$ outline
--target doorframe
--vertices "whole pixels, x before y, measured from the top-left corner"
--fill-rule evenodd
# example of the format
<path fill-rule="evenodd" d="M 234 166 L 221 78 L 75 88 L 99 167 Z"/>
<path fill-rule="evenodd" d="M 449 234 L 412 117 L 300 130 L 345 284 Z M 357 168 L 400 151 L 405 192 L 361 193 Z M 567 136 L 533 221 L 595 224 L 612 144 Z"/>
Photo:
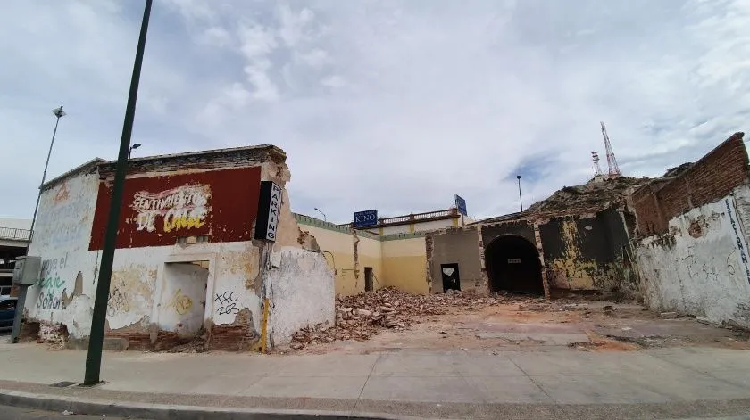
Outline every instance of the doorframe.
<path fill-rule="evenodd" d="M 364 286 L 365 292 L 370 291 L 374 291 L 374 271 L 372 267 L 364 267 L 364 276 L 365 284 Z M 368 272 L 369 274 L 369 280 L 370 290 L 368 290 Z"/>
<path fill-rule="evenodd" d="M 455 272 L 457 276 L 458 284 L 458 291 L 462 291 L 459 264 L 460 263 L 455 262 L 449 263 L 440 264 L 440 269 L 443 292 L 445 292 L 450 289 L 446 289 L 445 284 L 445 280 L 444 278 L 445 274 L 443 271 L 444 267 L 447 268 L 446 266 L 451 266 L 450 268 L 455 268 Z M 455 290 L 454 288 L 449 290 Z"/>
<path fill-rule="evenodd" d="M 168 256 L 158 265 L 157 269 L 156 282 L 154 294 L 154 299 L 152 307 L 152 323 L 160 326 L 160 307 L 162 299 L 165 277 L 165 265 L 171 263 L 190 263 L 194 261 L 208 261 L 209 263 L 204 312 L 203 319 L 203 326 L 207 328 L 208 320 L 213 318 L 214 309 L 213 300 L 215 286 L 216 270 L 216 263 L 217 257 L 216 253 L 194 253 L 192 254 L 176 254 Z"/>

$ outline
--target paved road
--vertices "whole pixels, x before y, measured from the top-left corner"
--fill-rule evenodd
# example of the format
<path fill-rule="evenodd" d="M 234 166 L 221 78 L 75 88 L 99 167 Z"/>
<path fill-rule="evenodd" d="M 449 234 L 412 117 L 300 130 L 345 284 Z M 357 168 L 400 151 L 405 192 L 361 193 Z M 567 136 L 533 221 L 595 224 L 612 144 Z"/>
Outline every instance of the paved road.
<path fill-rule="evenodd" d="M 231 408 L 258 407 L 273 409 L 324 410 L 364 413 L 385 413 L 426 417 L 487 418 L 520 417 L 516 411 L 523 411 L 530 418 L 587 418 L 619 406 L 620 418 L 676 418 L 733 416 L 750 413 L 750 351 L 702 348 L 682 348 L 624 352 L 584 352 L 565 348 L 545 351 L 395 351 L 364 355 L 330 354 L 325 355 L 271 356 L 243 353 L 182 354 L 129 352 L 107 352 L 104 357 L 102 378 L 106 383 L 91 389 L 61 386 L 61 382 L 74 384 L 82 379 L 86 353 L 81 351 L 51 351 L 35 343 L 0 344 L 0 389 L 81 399 L 136 402 L 152 404 Z"/>
<path fill-rule="evenodd" d="M 0 406 L 0 419 L 17 420 L 35 419 L 38 420 L 64 419 L 69 420 L 99 420 L 105 418 L 108 420 L 125 420 L 121 417 L 84 416 L 80 415 L 64 415 L 59 412 L 53 412 L 6 406 Z M 139 420 L 131 418 L 128 420 Z"/>

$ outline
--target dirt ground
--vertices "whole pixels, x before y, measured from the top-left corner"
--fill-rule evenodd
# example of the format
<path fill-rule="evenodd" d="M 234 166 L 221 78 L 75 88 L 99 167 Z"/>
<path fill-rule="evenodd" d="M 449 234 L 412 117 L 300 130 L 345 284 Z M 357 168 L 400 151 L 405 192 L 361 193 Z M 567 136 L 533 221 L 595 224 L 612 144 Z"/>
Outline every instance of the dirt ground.
<path fill-rule="evenodd" d="M 656 314 L 634 303 L 617 303 L 599 300 L 565 299 L 546 301 L 542 298 L 533 298 L 518 296 L 507 296 L 490 305 L 475 309 L 467 305 L 451 305 L 446 314 L 421 316 L 418 324 L 408 326 L 401 331 L 389 329 L 370 336 L 368 340 L 358 341 L 353 339 L 326 343 L 309 343 L 302 350 L 279 349 L 279 353 L 314 354 L 330 353 L 363 354 L 377 351 L 407 349 L 447 350 L 539 350 L 556 346 L 562 346 L 583 351 L 630 351 L 648 348 L 683 346 L 705 346 L 735 349 L 750 349 L 749 333 L 701 323 L 694 318 Z"/>

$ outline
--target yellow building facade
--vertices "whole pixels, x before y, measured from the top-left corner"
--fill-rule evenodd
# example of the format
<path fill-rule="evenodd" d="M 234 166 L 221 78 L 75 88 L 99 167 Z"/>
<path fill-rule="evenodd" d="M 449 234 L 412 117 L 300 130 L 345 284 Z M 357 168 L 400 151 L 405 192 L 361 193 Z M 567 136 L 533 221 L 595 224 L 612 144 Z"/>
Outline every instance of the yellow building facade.
<path fill-rule="evenodd" d="M 354 229 L 349 226 L 336 225 L 319 219 L 297 214 L 296 218 L 300 229 L 313 236 L 335 274 L 335 285 L 337 294 L 350 295 L 390 286 L 413 293 L 426 294 L 430 292 L 425 235 L 426 231 L 420 227 L 409 227 L 409 225 L 399 225 L 398 230 L 407 230 L 407 233 L 384 234 L 372 233 L 384 230 L 389 226 L 382 226 L 366 230 Z M 457 225 L 458 218 L 450 217 L 441 221 L 429 220 L 430 230 Z"/>

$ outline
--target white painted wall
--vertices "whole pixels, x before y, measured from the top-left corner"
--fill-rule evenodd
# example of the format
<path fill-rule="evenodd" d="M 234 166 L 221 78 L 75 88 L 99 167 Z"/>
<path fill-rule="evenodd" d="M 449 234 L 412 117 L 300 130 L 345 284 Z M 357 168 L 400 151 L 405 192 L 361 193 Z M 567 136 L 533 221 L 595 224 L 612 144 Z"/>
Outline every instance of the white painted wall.
<path fill-rule="evenodd" d="M 260 255 L 257 248 L 250 242 L 232 243 L 205 243 L 116 250 L 113 262 L 113 271 L 107 320 L 109 327 L 115 329 L 136 325 L 145 331 L 151 323 L 160 324 L 160 305 L 153 305 L 171 292 L 164 287 L 164 267 L 167 262 L 202 260 L 210 260 L 205 318 L 211 318 L 214 324 L 231 324 L 241 308 L 252 310 L 255 330 L 260 332 L 261 302 L 255 292 L 253 281 L 259 278 Z M 96 175 L 70 177 L 65 183 L 45 192 L 41 197 L 37 232 L 28 254 L 41 256 L 44 262 L 39 284 L 29 288 L 26 304 L 28 318 L 52 324 L 64 323 L 72 337 L 81 338 L 89 335 L 100 259 L 100 251 L 88 251 L 99 181 Z M 227 295 L 231 302 L 217 300 L 216 295 Z M 72 296 L 78 282 L 80 295 Z"/>
<path fill-rule="evenodd" d="M 207 283 L 209 275 L 209 269 L 191 263 L 166 263 L 163 269 L 163 286 L 159 308 L 159 325 L 161 330 L 175 332 L 182 336 L 192 336 L 199 332 L 204 325 L 204 319 L 207 300 L 212 298 L 207 289 Z"/>
<path fill-rule="evenodd" d="M 321 253 L 286 246 L 271 254 L 271 267 L 267 279 L 269 298 L 272 302 L 269 320 L 271 342 L 276 345 L 289 343 L 293 333 L 305 326 L 328 322 L 333 325 L 335 318 L 335 295 L 334 274 Z"/>
<path fill-rule="evenodd" d="M 25 307 L 30 317 L 50 323 L 62 323 L 68 325 L 69 332 L 75 336 L 87 335 L 90 329 L 90 323 L 95 291 L 95 280 L 98 268 L 98 255 L 88 251 L 99 181 L 97 175 L 81 175 L 72 177 L 44 192 L 40 199 L 38 216 L 33 241 L 30 245 L 29 255 L 42 257 L 42 267 L 39 283 L 29 288 Z M 81 295 L 75 298 L 71 297 L 78 284 Z"/>
<path fill-rule="evenodd" d="M 142 248 L 119 249 L 115 251 L 107 317 L 108 327 L 115 330 L 127 327 L 129 331 L 147 332 L 151 326 L 156 325 L 168 330 L 186 333 L 211 320 L 214 325 L 233 324 L 241 309 L 247 308 L 252 312 L 254 329 L 260 333 L 262 320 L 260 261 L 260 249 L 252 242 L 181 244 Z M 72 338 L 83 338 L 89 335 L 101 255 L 99 251 L 88 251 L 99 183 L 98 175 L 77 175 L 47 191 L 42 195 L 36 234 L 29 254 L 39 256 L 46 262 L 38 284 L 29 288 L 27 300 L 27 316 L 44 324 L 65 324 Z M 334 276 L 322 253 L 303 250 L 297 242 L 299 235 L 296 222 L 284 202 L 282 210 L 282 221 L 272 260 L 278 262 L 270 269 L 266 279 L 273 307 L 269 319 L 272 343 L 287 343 L 295 331 L 307 325 L 335 320 Z M 197 271 L 178 273 L 179 282 L 168 280 L 175 277 L 171 263 L 208 260 L 208 270 L 204 297 L 194 288 L 178 286 L 183 281 L 193 281 Z M 185 314 L 177 313 L 172 299 L 179 288 L 193 303 Z M 205 310 L 199 309 L 201 300 L 205 300 Z M 276 166 L 272 174 L 281 171 Z"/>
<path fill-rule="evenodd" d="M 685 314 L 705 317 L 714 322 L 731 321 L 750 328 L 750 254 L 747 247 L 747 223 L 750 219 L 750 189 L 746 184 L 735 189 L 733 194 L 672 219 L 668 224 L 675 240 L 671 241 L 669 235 L 645 238 L 638 246 L 637 257 L 644 296 L 650 308 L 660 311 L 675 311 Z M 687 233 L 692 222 L 701 225 L 702 235 L 695 237 Z"/>

